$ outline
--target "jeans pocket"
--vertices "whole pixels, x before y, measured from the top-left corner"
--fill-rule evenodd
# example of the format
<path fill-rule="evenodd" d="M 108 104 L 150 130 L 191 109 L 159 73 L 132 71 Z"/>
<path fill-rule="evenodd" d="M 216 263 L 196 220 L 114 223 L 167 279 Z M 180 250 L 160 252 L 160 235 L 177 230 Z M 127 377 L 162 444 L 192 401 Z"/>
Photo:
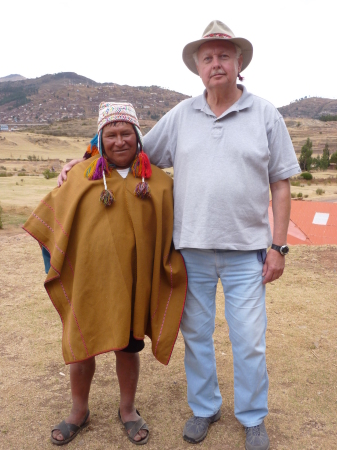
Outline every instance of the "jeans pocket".
<path fill-rule="evenodd" d="M 257 257 L 258 261 L 262 263 L 263 265 L 265 262 L 267 253 L 266 249 L 259 249 L 261 250 L 257 250 Z"/>

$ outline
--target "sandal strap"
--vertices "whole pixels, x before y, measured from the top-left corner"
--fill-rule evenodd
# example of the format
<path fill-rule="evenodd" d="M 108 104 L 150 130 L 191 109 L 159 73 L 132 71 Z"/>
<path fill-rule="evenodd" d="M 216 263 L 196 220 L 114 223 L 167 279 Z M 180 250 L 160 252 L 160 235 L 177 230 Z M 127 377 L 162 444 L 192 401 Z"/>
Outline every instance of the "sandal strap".
<path fill-rule="evenodd" d="M 90 414 L 90 411 L 88 410 L 86 415 L 81 425 L 79 426 L 78 426 L 74 424 L 68 423 L 64 420 L 54 427 L 51 432 L 58 430 L 60 431 L 65 441 L 71 437 L 71 432 L 75 433 L 74 434 L 78 432 L 80 428 L 81 428 L 85 425 Z"/>
<path fill-rule="evenodd" d="M 124 423 L 124 426 L 129 435 L 130 438 L 133 439 L 141 429 L 148 431 L 149 431 L 148 427 L 146 423 L 143 418 L 140 417 L 140 419 L 136 421 L 131 421 Z"/>
<path fill-rule="evenodd" d="M 65 440 L 69 438 L 70 438 L 70 432 L 76 433 L 79 429 L 80 427 L 74 424 L 66 423 L 64 420 L 61 422 L 52 429 L 52 432 L 56 430 L 59 430 L 61 433 L 64 439 Z"/>

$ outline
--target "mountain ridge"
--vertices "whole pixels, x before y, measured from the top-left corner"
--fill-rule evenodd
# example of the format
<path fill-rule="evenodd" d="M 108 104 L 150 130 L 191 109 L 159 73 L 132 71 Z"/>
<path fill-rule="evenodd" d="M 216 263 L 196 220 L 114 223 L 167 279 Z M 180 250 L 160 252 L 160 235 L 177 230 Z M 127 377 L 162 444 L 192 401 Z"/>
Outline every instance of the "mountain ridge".
<path fill-rule="evenodd" d="M 23 80 L 27 78 L 22 76 L 23 75 L 15 74 L 11 74 L 9 75 L 4 77 L 0 77 L 0 84 L 1 82 L 14 81 Z"/>
<path fill-rule="evenodd" d="M 98 83 L 88 78 L 73 72 L 62 72 L 57 74 L 47 74 L 37 78 L 3 82 L 0 85 L 0 123 L 6 123 L 10 125 L 50 124 L 61 120 L 74 119 L 86 119 L 97 118 L 99 104 L 103 101 L 129 102 L 133 104 L 140 119 L 148 119 L 157 120 L 177 104 L 190 96 L 156 86 L 135 86 L 119 85 L 115 83 Z"/>

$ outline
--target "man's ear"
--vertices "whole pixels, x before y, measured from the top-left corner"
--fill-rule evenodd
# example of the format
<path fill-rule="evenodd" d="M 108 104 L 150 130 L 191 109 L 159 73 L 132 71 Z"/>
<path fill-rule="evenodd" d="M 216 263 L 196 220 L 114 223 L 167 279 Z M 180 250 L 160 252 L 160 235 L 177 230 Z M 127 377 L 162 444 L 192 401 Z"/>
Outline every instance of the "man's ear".
<path fill-rule="evenodd" d="M 243 57 L 243 55 L 241 54 L 238 59 L 238 73 L 240 73 L 242 69 Z"/>
<path fill-rule="evenodd" d="M 196 68 L 198 72 L 199 78 L 200 76 L 200 74 L 198 64 L 196 64 Z"/>

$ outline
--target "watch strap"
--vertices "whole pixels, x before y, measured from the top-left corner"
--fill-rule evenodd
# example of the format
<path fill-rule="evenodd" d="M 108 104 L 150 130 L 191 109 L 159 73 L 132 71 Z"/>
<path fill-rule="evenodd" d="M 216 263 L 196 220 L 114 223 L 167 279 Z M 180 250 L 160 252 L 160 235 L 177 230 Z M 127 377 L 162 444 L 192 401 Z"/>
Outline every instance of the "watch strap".
<path fill-rule="evenodd" d="M 280 252 L 281 248 L 282 247 L 274 244 L 272 244 L 271 247 L 273 249 L 279 252 Z"/>

